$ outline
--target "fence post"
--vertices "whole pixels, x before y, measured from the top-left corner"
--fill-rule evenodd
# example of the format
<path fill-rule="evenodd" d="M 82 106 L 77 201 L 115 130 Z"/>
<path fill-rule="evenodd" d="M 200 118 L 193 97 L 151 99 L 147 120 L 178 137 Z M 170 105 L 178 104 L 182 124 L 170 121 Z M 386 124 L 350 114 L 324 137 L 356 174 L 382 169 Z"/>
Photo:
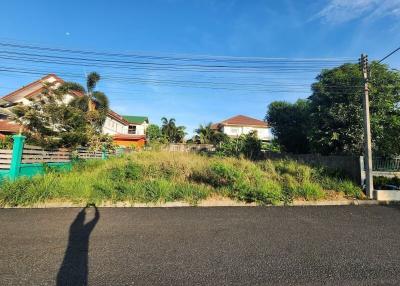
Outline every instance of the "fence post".
<path fill-rule="evenodd" d="M 16 180 L 19 174 L 22 158 L 23 153 L 24 143 L 26 137 L 20 134 L 13 136 L 13 144 L 12 157 L 10 166 L 9 177 L 11 181 L 12 181 Z"/>
<path fill-rule="evenodd" d="M 103 160 L 107 159 L 107 150 L 105 146 L 103 144 L 102 149 L 102 158 Z"/>

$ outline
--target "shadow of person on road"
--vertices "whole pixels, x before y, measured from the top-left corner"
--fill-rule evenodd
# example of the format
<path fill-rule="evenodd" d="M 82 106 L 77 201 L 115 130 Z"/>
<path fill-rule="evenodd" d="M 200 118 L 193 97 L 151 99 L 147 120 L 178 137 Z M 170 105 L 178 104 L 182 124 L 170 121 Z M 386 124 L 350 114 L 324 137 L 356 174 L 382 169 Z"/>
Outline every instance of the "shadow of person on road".
<path fill-rule="evenodd" d="M 57 277 L 57 286 L 61 286 L 71 285 L 78 286 L 87 285 L 88 275 L 88 259 L 89 237 L 100 217 L 98 209 L 95 206 L 95 214 L 93 219 L 89 222 L 85 224 L 85 220 L 87 208 L 86 207 L 80 211 L 73 222 L 70 227 L 68 244 L 63 261 L 59 270 Z"/>

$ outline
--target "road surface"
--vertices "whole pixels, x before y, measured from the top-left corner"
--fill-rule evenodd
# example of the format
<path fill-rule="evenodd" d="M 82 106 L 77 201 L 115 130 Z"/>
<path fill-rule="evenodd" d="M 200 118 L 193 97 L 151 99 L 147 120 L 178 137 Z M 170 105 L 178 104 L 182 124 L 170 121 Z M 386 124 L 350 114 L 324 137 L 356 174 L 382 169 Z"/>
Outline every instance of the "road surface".
<path fill-rule="evenodd" d="M 400 285 L 400 207 L 374 206 L 345 206 L 341 207 L 270 207 L 194 208 L 104 208 L 97 211 L 93 208 L 87 209 L 0 209 L 0 285 L 312 285 Z"/>

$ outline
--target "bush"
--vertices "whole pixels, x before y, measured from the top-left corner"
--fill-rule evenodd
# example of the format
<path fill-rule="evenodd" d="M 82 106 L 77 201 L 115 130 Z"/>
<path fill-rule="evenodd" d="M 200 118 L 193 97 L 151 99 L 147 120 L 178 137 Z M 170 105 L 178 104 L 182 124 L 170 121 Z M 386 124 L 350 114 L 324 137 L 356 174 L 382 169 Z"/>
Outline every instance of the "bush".
<path fill-rule="evenodd" d="M 301 184 L 296 191 L 300 196 L 307 200 L 317 200 L 321 199 L 325 197 L 325 193 L 320 185 L 316 183 L 306 182 L 302 184 Z"/>
<path fill-rule="evenodd" d="M 229 156 L 238 157 L 242 155 L 246 158 L 252 160 L 256 160 L 261 158 L 262 154 L 261 150 L 262 148 L 262 143 L 258 138 L 256 132 L 252 132 L 246 135 L 242 135 L 238 138 L 223 141 L 217 149 L 216 155 L 221 156 Z"/>
<path fill-rule="evenodd" d="M 11 135 L 7 135 L 3 138 L 0 138 L 0 149 L 12 149 L 13 147 L 13 139 Z"/>

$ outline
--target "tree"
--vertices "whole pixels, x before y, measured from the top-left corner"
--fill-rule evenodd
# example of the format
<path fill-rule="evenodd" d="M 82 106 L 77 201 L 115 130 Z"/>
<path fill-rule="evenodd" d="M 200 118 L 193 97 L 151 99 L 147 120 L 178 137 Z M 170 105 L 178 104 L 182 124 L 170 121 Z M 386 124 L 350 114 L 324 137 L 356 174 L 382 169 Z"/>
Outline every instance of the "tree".
<path fill-rule="evenodd" d="M 217 154 L 224 156 L 233 156 L 238 157 L 242 155 L 246 158 L 252 160 L 260 159 L 262 154 L 261 150 L 262 144 L 261 140 L 259 140 L 256 132 L 249 132 L 251 133 L 241 135 L 237 138 L 228 139 L 218 146 L 217 150 Z"/>
<path fill-rule="evenodd" d="M 186 128 L 183 126 L 176 126 L 176 122 L 174 118 L 168 119 L 165 117 L 161 118 L 162 124 L 161 131 L 163 136 L 171 143 L 177 143 L 182 142 L 186 134 L 185 131 Z"/>
<path fill-rule="evenodd" d="M 162 136 L 161 131 L 159 126 L 155 124 L 151 124 L 147 127 L 146 131 L 147 139 L 151 142 L 157 140 L 159 140 Z"/>
<path fill-rule="evenodd" d="M 82 94 L 82 96 L 78 96 L 71 101 L 71 105 L 80 109 L 86 113 L 86 118 L 93 128 L 100 132 L 106 118 L 109 107 L 109 101 L 107 96 L 102 92 L 95 90 L 98 82 L 101 78 L 99 74 L 95 72 L 91 72 L 91 73 L 87 75 L 86 82 L 86 89 L 81 85 L 77 83 L 71 82 L 66 82 L 61 85 L 60 89 L 65 93 L 72 91 Z"/>
<path fill-rule="evenodd" d="M 65 90 L 55 88 L 54 84 L 46 83 L 42 92 L 38 97 L 38 99 L 32 100 L 31 104 L 27 105 L 17 105 L 11 109 L 14 115 L 13 119 L 24 126 L 24 133 L 27 137 L 27 141 L 47 148 L 60 147 L 73 147 L 86 144 L 87 140 L 87 125 L 83 111 L 62 101 Z"/>
<path fill-rule="evenodd" d="M 261 152 L 262 144 L 261 140 L 259 140 L 256 132 L 254 131 L 253 131 L 243 136 L 242 150 L 241 151 L 244 155 L 247 158 L 251 160 L 255 160 L 260 158 L 262 153 Z"/>
<path fill-rule="evenodd" d="M 363 112 L 362 107 L 363 81 L 361 72 L 357 64 L 345 64 L 339 67 L 329 70 L 324 70 L 317 78 L 317 82 L 312 85 L 313 94 L 309 97 L 310 103 L 310 132 L 309 137 L 312 150 L 323 154 L 348 154 L 359 155 L 363 153 Z M 387 156 L 400 154 L 400 144 L 396 143 L 400 132 L 400 76 L 399 72 L 391 70 L 385 65 L 374 62 L 371 65 L 370 96 L 371 128 L 374 154 Z"/>
<path fill-rule="evenodd" d="M 221 142 L 225 141 L 227 139 L 227 135 L 219 131 L 212 128 L 212 123 L 208 123 L 207 125 L 200 125 L 195 131 L 197 134 L 195 138 L 195 141 L 200 143 L 203 144 L 210 144 L 217 145 Z"/>
<path fill-rule="evenodd" d="M 282 147 L 283 151 L 294 153 L 308 153 L 310 150 L 310 145 L 307 136 L 309 124 L 309 101 L 305 100 L 299 100 L 293 104 L 283 101 L 272 102 L 268 107 L 267 114 L 265 118 L 266 120 L 272 128 L 272 132 L 276 139 L 277 143 Z"/>
<path fill-rule="evenodd" d="M 362 107 L 363 85 L 363 78 L 359 66 L 355 64 L 345 64 L 336 68 L 324 70 L 317 76 L 316 81 L 312 86 L 312 95 L 306 100 L 299 101 L 294 104 L 282 102 L 273 102 L 269 107 L 266 118 L 271 125 L 278 141 L 285 151 L 298 153 L 308 151 L 324 154 L 338 154 L 359 155 L 363 154 L 363 111 Z M 370 95 L 371 128 L 374 154 L 380 156 L 392 156 L 400 154 L 400 144 L 396 143 L 400 132 L 400 73 L 390 69 L 385 65 L 374 62 L 370 65 L 371 77 L 369 85 Z"/>

